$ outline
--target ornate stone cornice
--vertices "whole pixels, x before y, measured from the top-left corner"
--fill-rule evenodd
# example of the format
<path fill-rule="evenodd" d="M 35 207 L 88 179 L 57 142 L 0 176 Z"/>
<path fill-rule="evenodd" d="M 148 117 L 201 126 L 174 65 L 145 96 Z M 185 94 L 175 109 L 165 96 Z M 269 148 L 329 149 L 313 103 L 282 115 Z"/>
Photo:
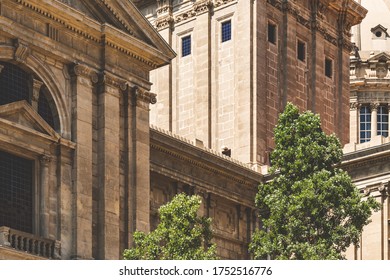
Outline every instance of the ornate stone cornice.
<path fill-rule="evenodd" d="M 230 3 L 234 1 L 237 1 L 235 0 L 215 0 L 214 3 L 214 7 L 216 7 L 216 8 Z"/>

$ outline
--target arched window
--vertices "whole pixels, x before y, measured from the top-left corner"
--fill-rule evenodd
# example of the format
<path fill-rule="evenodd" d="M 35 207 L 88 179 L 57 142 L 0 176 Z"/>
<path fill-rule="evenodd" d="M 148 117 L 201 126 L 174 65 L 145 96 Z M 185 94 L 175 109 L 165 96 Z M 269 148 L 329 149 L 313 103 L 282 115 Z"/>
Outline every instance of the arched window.
<path fill-rule="evenodd" d="M 2 69 L 0 73 L 0 105 L 4 105 L 10 103 L 18 101 L 25 100 L 31 104 L 37 101 L 32 101 L 32 97 L 34 94 L 33 82 L 32 75 L 17 66 L 10 63 L 0 62 Z M 39 91 L 38 101 L 35 108 L 40 116 L 55 130 L 59 131 L 58 123 L 54 117 L 57 116 L 55 108 L 51 103 L 47 91 L 42 87 Z"/>

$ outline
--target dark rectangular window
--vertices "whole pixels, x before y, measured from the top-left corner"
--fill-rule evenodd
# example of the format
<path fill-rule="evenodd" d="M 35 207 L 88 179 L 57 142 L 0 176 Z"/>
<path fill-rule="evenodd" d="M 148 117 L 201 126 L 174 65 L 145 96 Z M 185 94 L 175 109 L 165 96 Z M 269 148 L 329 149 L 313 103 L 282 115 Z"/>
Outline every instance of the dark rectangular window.
<path fill-rule="evenodd" d="M 268 41 L 273 44 L 276 44 L 276 25 L 272 24 L 273 23 L 268 23 Z"/>
<path fill-rule="evenodd" d="M 33 227 L 32 223 L 33 217 L 33 173 L 33 161 L 25 159 L 0 151 L 0 227 L 5 226 L 22 231 L 32 233 Z"/>
<path fill-rule="evenodd" d="M 306 46 L 304 42 L 298 40 L 297 45 L 297 58 L 302 61 L 304 62 L 306 59 Z"/>
<path fill-rule="evenodd" d="M 330 78 L 332 78 L 333 74 L 333 63 L 331 59 L 325 58 L 325 75 Z"/>
<path fill-rule="evenodd" d="M 182 38 L 182 57 L 186 56 L 191 54 L 191 36 L 186 36 Z"/>
<path fill-rule="evenodd" d="M 221 24 L 222 41 L 223 42 L 231 40 L 231 20 L 227 21 L 226 21 Z"/>

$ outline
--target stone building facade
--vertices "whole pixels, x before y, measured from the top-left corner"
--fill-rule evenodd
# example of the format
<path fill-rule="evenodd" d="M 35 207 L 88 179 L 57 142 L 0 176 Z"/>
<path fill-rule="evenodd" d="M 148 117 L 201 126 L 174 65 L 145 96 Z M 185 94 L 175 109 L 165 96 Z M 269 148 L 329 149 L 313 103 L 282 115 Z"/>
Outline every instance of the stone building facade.
<path fill-rule="evenodd" d="M 131 245 L 131 233 L 136 229 L 148 231 L 150 227 L 149 208 L 150 191 L 149 162 L 150 155 L 149 104 L 156 102 L 156 95 L 150 92 L 149 71 L 170 62 L 175 54 L 130 1 L 16 0 L 1 0 L 0 5 L 0 112 L 0 259 L 60 258 L 65 259 L 119 259 L 123 250 Z"/>
<path fill-rule="evenodd" d="M 159 0 L 154 1 L 86 0 L 0 0 L 0 188 L 5 195 L 0 196 L 0 259 L 120 259 L 122 250 L 132 245 L 132 233 L 136 230 L 148 231 L 157 225 L 157 209 L 179 192 L 198 194 L 203 198 L 201 213 L 213 219 L 214 238 L 221 259 L 250 259 L 247 248 L 253 230 L 259 226 L 254 201 L 258 183 L 264 179 L 261 170 L 267 170 L 268 155 L 272 148 L 272 131 L 279 113 L 288 100 L 321 114 L 325 132 L 336 132 L 345 144 L 349 141 L 348 91 L 349 87 L 348 62 L 351 46 L 349 28 L 362 20 L 366 12 L 356 1 L 234 0 Z M 21 178 L 23 183 L 13 183 Z M 14 193 L 7 193 L 11 186 Z"/>
<path fill-rule="evenodd" d="M 351 247 L 347 253 L 349 259 L 368 260 L 366 259 L 385 260 L 390 260 L 390 234 L 389 230 L 390 212 L 389 208 L 390 180 L 389 151 L 390 152 L 389 140 L 390 76 L 390 54 L 389 35 L 386 29 L 390 27 L 388 16 L 390 12 L 390 1 L 386 0 L 371 1 L 367 0 L 358 1 L 369 11 L 362 23 L 352 28 L 353 38 L 356 48 L 351 54 L 350 74 L 350 143 L 344 147 L 344 167 L 352 177 L 356 185 L 366 196 L 370 195 L 375 197 L 382 207 L 380 211 L 373 214 L 371 223 L 364 228 L 359 247 Z"/>
<path fill-rule="evenodd" d="M 349 140 L 349 115 L 348 110 L 349 98 L 347 94 L 349 87 L 348 64 L 351 47 L 349 30 L 351 26 L 360 22 L 367 11 L 354 1 L 302 1 L 262 0 L 254 1 L 232 0 L 175 0 L 155 1 L 136 1 L 143 13 L 175 51 L 178 55 L 170 64 L 151 73 L 152 89 L 159 95 L 159 103 L 151 108 L 151 123 L 189 139 L 201 141 L 206 147 L 221 151 L 222 147 L 230 148 L 232 157 L 249 164 L 257 170 L 268 163 L 269 153 L 273 147 L 272 133 L 278 117 L 287 101 L 291 101 L 301 108 L 320 113 L 324 129 L 327 133 L 335 132 L 345 145 Z"/>

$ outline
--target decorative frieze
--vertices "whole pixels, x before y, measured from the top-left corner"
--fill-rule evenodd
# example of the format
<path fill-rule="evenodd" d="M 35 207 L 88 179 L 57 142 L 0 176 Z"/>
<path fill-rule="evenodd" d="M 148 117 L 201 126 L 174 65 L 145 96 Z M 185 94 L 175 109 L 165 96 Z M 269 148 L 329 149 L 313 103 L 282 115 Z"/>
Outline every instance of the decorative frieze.
<path fill-rule="evenodd" d="M 198 0 L 194 5 L 194 12 L 198 15 L 208 12 L 212 9 L 213 5 L 213 1 L 211 0 Z"/>

